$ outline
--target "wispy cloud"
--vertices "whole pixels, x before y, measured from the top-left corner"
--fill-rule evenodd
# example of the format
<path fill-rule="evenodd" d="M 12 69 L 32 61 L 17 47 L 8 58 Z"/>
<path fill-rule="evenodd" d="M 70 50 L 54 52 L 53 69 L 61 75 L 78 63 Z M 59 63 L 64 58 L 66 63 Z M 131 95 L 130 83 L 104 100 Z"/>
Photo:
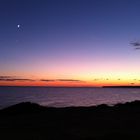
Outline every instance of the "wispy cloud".
<path fill-rule="evenodd" d="M 130 43 L 134 48 L 135 49 L 137 50 L 140 49 L 140 42 L 137 41 L 135 42 Z"/>
<path fill-rule="evenodd" d="M 22 78 L 18 78 L 15 76 L 16 77 L 12 76 L 0 76 L 0 81 L 36 81 L 32 79 Z"/>
<path fill-rule="evenodd" d="M 0 76 L 0 79 L 6 79 L 13 78 L 13 76 Z"/>
<path fill-rule="evenodd" d="M 6 82 L 11 81 L 35 81 L 48 82 L 84 82 L 84 81 L 76 79 L 37 79 L 39 80 L 35 79 L 37 80 L 26 78 L 24 78 L 20 76 L 0 76 L 0 81 L 5 81 L 3 82 L 8 81 Z"/>
<path fill-rule="evenodd" d="M 94 81 L 99 81 L 99 79 L 95 78 Z"/>
<path fill-rule="evenodd" d="M 58 81 L 63 82 L 83 82 L 83 81 L 75 79 L 42 79 L 39 81 L 48 82 L 60 82 Z"/>
<path fill-rule="evenodd" d="M 57 80 L 46 79 L 42 79 L 39 81 L 48 82 L 53 82 Z"/>
<path fill-rule="evenodd" d="M 57 81 L 61 81 L 72 82 L 83 82 L 81 80 L 69 79 L 57 79 Z"/>

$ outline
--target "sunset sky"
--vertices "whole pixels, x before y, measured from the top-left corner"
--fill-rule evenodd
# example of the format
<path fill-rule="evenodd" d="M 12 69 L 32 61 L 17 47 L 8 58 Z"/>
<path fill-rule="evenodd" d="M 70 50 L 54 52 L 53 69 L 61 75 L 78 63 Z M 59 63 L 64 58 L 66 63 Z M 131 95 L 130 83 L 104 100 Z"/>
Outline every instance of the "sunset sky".
<path fill-rule="evenodd" d="M 140 0 L 0 0 L 0 85 L 41 86 L 92 86 L 115 85 L 140 85 L 140 50 L 135 50 L 131 43 L 131 42 L 140 41 Z"/>

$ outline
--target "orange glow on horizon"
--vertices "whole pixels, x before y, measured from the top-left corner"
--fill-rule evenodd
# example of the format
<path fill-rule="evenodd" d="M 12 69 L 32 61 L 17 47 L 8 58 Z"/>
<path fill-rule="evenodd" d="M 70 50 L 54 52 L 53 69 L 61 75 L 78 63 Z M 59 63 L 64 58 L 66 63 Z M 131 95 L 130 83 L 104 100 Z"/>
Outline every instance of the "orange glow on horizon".
<path fill-rule="evenodd" d="M 135 79 L 126 80 L 116 79 L 117 80 L 103 79 L 99 80 L 97 79 L 93 79 L 95 80 L 81 81 L 83 80 L 79 81 L 54 81 L 56 80 L 52 81 L 38 81 L 40 80 L 32 81 L 0 81 L 0 86 L 54 86 L 58 87 L 62 86 L 67 87 L 92 87 L 96 86 L 94 87 L 108 86 L 112 86 L 119 85 L 117 86 L 130 85 L 128 86 L 133 85 L 140 85 L 140 81 Z"/>

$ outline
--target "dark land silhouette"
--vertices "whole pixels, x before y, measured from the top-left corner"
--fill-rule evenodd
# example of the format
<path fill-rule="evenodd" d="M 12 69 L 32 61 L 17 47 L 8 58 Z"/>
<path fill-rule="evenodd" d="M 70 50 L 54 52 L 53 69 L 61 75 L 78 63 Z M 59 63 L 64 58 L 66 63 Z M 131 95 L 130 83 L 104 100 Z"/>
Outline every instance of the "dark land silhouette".
<path fill-rule="evenodd" d="M 113 106 L 102 105 L 91 107 L 74 107 L 58 108 L 44 107 L 37 104 L 31 103 L 30 102 L 22 103 L 0 110 L 0 139 L 3 140 L 140 140 L 140 101 L 134 101 L 134 102 L 122 104 L 118 104 Z"/>
<path fill-rule="evenodd" d="M 103 86 L 103 88 L 140 88 L 140 86 Z"/>

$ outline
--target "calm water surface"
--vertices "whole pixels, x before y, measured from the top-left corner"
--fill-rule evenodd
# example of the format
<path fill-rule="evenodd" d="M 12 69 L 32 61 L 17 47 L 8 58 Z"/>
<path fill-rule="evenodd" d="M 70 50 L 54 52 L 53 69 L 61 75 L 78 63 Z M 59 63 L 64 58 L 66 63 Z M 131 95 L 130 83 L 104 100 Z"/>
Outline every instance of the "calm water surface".
<path fill-rule="evenodd" d="M 90 106 L 97 105 L 105 103 L 110 105 L 129 101 L 140 100 L 140 88 L 91 88 L 57 88 L 39 87 L 0 87 L 0 108 L 3 108 L 20 102 L 24 102 L 28 101 L 38 103 L 41 105 L 48 106 L 57 107 L 76 106 Z"/>

